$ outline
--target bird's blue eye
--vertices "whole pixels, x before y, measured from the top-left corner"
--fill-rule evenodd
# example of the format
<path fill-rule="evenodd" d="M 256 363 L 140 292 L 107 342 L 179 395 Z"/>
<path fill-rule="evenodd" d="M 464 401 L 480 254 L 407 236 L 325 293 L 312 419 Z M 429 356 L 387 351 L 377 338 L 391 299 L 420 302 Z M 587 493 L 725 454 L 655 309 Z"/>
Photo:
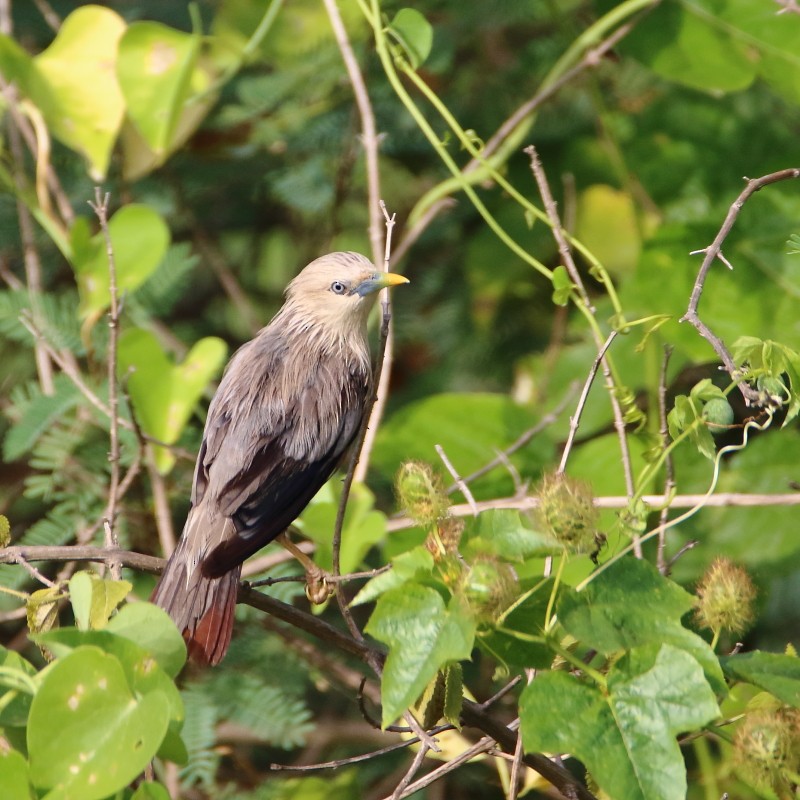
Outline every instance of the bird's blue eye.
<path fill-rule="evenodd" d="M 333 292 L 340 295 L 346 293 L 347 288 L 344 283 L 338 281 L 334 281 L 331 285 L 330 289 Z"/>

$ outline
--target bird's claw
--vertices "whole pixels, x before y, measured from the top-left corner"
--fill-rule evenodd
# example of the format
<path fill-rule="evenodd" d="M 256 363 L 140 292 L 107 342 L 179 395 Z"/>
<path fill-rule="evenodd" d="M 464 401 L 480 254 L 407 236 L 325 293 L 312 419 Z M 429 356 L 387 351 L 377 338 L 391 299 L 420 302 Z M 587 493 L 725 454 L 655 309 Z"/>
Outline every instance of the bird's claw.
<path fill-rule="evenodd" d="M 324 604 L 334 592 L 333 586 L 328 579 L 328 573 L 316 566 L 306 571 L 306 578 L 305 593 L 307 598 L 312 604 L 319 605 Z"/>

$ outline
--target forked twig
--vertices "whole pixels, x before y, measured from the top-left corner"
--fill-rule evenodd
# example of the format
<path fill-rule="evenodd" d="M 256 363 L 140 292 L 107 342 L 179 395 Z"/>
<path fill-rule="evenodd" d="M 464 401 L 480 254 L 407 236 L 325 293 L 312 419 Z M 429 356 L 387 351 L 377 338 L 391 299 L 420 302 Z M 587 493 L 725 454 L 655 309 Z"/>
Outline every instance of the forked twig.
<path fill-rule="evenodd" d="M 694 284 L 687 310 L 679 322 L 689 322 L 712 347 L 743 396 L 747 405 L 757 405 L 761 403 L 761 393 L 741 380 L 742 373 L 725 344 L 700 318 L 697 311 L 709 271 L 715 259 L 722 261 L 728 268 L 732 268 L 729 261 L 722 256 L 722 245 L 729 234 L 745 202 L 754 194 L 766 186 L 782 181 L 800 178 L 800 168 L 788 168 L 753 179 L 748 179 L 745 187 L 730 207 L 721 227 L 713 241 L 708 247 L 694 252 L 704 254 L 704 258 Z"/>

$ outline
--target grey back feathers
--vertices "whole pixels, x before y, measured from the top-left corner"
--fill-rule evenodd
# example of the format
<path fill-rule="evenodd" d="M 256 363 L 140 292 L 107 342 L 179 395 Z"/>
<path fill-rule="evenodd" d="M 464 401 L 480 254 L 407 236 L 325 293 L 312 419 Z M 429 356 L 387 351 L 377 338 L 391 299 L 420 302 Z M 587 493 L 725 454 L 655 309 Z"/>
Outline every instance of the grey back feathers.
<path fill-rule="evenodd" d="M 383 285 L 373 264 L 361 254 L 331 253 L 310 263 L 288 286 L 285 303 L 270 323 L 233 355 L 209 409 L 203 440 L 196 464 L 191 508 L 180 541 L 152 598 L 168 611 L 183 632 L 191 653 L 197 660 L 217 664 L 227 649 L 242 561 L 280 534 L 297 516 L 329 478 L 358 431 L 371 388 L 371 370 L 365 323 L 376 289 Z"/>

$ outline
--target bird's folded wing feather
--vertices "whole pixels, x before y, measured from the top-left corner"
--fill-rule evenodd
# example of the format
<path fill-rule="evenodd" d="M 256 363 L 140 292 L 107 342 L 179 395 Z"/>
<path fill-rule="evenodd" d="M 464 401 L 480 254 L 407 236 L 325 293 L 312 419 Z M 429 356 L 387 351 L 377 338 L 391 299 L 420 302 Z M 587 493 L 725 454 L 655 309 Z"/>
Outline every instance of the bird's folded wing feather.
<path fill-rule="evenodd" d="M 192 504 L 208 503 L 217 508 L 221 516 L 232 518 L 236 531 L 203 559 L 203 572 L 212 578 L 233 568 L 285 530 L 329 478 L 358 431 L 369 386 L 369 377 L 362 369 L 341 364 L 333 368 L 325 357 L 310 358 L 304 375 L 292 366 L 292 381 L 285 381 L 287 365 L 280 360 L 281 351 L 264 360 L 258 377 L 239 375 L 234 359 L 210 409 L 196 470 Z"/>

